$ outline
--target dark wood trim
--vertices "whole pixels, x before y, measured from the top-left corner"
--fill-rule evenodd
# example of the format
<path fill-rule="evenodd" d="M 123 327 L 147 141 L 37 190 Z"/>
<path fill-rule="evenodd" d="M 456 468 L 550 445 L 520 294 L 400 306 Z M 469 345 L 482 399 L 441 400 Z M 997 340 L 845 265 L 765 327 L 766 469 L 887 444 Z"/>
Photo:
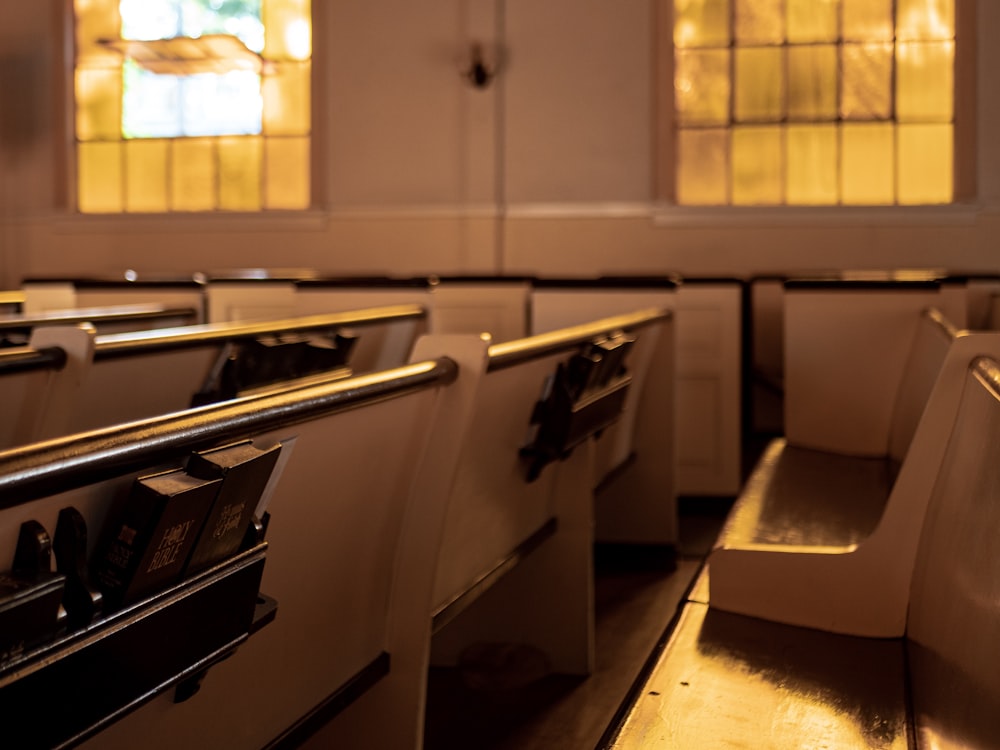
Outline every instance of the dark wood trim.
<path fill-rule="evenodd" d="M 264 750 L 293 750 L 298 747 L 332 720 L 340 713 L 389 673 L 391 660 L 389 653 L 383 652 L 358 672 L 279 736 L 266 745 Z"/>
<path fill-rule="evenodd" d="M 432 632 L 438 632 L 457 617 L 487 590 L 557 532 L 558 524 L 557 519 L 553 517 L 523 541 L 507 556 L 498 562 L 488 571 L 482 574 L 465 590 L 440 607 L 432 614 Z"/>

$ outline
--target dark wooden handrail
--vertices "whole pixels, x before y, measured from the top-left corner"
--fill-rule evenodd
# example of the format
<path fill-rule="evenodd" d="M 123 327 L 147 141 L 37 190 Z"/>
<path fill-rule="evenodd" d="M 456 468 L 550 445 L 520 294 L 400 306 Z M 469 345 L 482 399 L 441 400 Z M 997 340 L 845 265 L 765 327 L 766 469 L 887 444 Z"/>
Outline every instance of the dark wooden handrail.
<path fill-rule="evenodd" d="M 28 347 L 12 347 L 7 349 L 0 349 L 0 374 L 9 374 L 23 371 L 39 369 L 51 369 L 58 370 L 65 366 L 67 358 L 64 350 L 58 347 L 46 347 L 38 350 Z"/>
<path fill-rule="evenodd" d="M 582 344 L 598 338 L 620 332 L 626 332 L 648 326 L 672 317 L 671 311 L 658 308 L 648 308 L 631 313 L 620 315 L 529 337 L 496 344 L 489 347 L 488 371 L 498 370 L 525 361 L 572 349 Z"/>
<path fill-rule="evenodd" d="M 182 458 L 192 451 L 310 420 L 323 415 L 344 411 L 454 381 L 459 367 L 451 360 L 445 357 L 357 377 L 337 379 L 312 386 L 284 389 L 157 417 L 18 447 L 0 452 L 0 508 L 8 508 L 31 500 Z"/>
<path fill-rule="evenodd" d="M 222 342 L 293 332 L 317 331 L 349 326 L 363 326 L 412 319 L 420 319 L 426 316 L 425 308 L 419 305 L 409 304 L 372 308 L 336 313 L 275 320 L 224 322 L 132 332 L 98 335 L 95 340 L 95 359 L 109 358 L 139 352 L 148 352 L 213 345 Z"/>
<path fill-rule="evenodd" d="M 0 330 L 30 330 L 41 325 L 68 325 L 78 323 L 107 323 L 152 320 L 196 316 L 196 309 L 189 307 L 166 307 L 161 305 L 135 304 L 59 310 L 30 314 L 0 315 Z"/>

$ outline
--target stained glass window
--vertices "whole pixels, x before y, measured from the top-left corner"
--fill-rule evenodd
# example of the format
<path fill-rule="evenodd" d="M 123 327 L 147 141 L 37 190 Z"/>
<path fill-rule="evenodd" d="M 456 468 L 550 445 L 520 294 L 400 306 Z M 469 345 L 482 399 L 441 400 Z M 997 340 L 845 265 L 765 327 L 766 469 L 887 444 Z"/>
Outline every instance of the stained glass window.
<path fill-rule="evenodd" d="M 674 0 L 674 106 L 677 131 L 676 200 L 682 205 L 866 205 L 945 204 L 954 200 L 955 0 Z"/>
<path fill-rule="evenodd" d="M 311 85 L 311 0 L 74 0 L 76 41 L 75 90 L 76 114 L 76 193 L 78 210 L 84 213 L 138 213 L 290 210 L 310 207 Z"/>

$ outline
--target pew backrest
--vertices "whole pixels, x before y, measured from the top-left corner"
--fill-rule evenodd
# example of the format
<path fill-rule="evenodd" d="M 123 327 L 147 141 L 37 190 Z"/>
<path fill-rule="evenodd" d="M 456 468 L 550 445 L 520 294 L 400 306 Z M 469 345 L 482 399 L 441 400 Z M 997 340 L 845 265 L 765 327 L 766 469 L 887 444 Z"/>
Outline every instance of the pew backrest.
<path fill-rule="evenodd" d="M 788 281 L 785 293 L 784 337 L 785 377 L 784 433 L 790 445 L 860 456 L 885 456 L 895 399 L 922 311 L 936 304 L 938 297 L 938 284 L 893 284 L 885 287 L 839 283 L 827 286 Z"/>
<path fill-rule="evenodd" d="M 197 310 L 192 307 L 171 307 L 160 304 L 133 304 L 129 305 L 111 305 L 103 307 L 79 308 L 55 310 L 28 315 L 18 314 L 0 316 L 0 336 L 28 336 L 32 330 L 41 326 L 90 324 L 101 333 L 108 333 L 180 326 L 197 322 Z"/>
<path fill-rule="evenodd" d="M 530 441 L 537 404 L 546 396 L 558 369 L 590 342 L 607 337 L 635 336 L 639 343 L 668 319 L 670 314 L 656 307 L 540 335 L 491 345 L 488 354 L 487 372 L 480 385 L 470 423 L 469 436 L 460 454 L 458 468 L 452 489 L 434 594 L 435 610 L 441 613 L 472 589 L 497 564 L 546 528 L 558 515 L 556 466 L 544 466 L 533 476 L 529 459 L 522 451 Z M 629 368 L 635 368 L 642 355 L 641 348 L 626 360 Z"/>
<path fill-rule="evenodd" d="M 86 733 L 102 728 L 94 747 L 133 748 L 136 736 L 145 736 L 149 747 L 166 748 L 185 744 L 248 749 L 262 747 L 296 727 L 325 701 L 339 707 L 345 687 L 354 690 L 383 675 L 386 665 L 421 661 L 392 625 L 427 615 L 427 603 L 409 601 L 398 579 L 429 592 L 434 572 L 435 547 L 455 455 L 467 417 L 462 403 L 452 398 L 457 369 L 453 361 L 441 357 L 388 371 L 213 405 L 123 426 L 117 426 L 0 453 L 0 555 L 10 554 L 20 522 L 33 518 L 52 530 L 58 510 L 71 504 L 82 512 L 95 540 L 115 498 L 123 493 L 136 473 L 181 461 L 189 451 L 247 438 L 262 446 L 281 443 L 284 466 L 269 498 L 268 551 L 261 590 L 278 600 L 279 616 L 215 668 L 194 700 L 177 707 L 164 695 L 113 724 L 71 728 Z M 391 724 L 417 726 L 413 705 L 381 704 L 381 717 Z M 483 359 L 485 342 L 473 342 L 465 359 Z M 141 663 L 143 653 L 121 654 L 123 661 Z M 53 701 L 60 692 L 81 689 L 81 685 L 54 688 Z"/>
<path fill-rule="evenodd" d="M 73 429 L 82 430 L 148 417 L 186 408 L 192 404 L 192 397 L 212 381 L 215 369 L 225 360 L 227 348 L 262 337 L 287 333 L 302 334 L 352 330 L 363 338 L 368 329 L 381 330 L 402 326 L 411 336 L 415 333 L 414 322 L 424 319 L 424 309 L 411 305 L 257 322 L 207 324 L 160 330 L 98 336 L 94 346 L 93 362 L 87 372 L 72 424 Z M 383 338 L 394 346 L 379 355 L 397 366 L 405 362 L 412 344 L 405 337 Z"/>

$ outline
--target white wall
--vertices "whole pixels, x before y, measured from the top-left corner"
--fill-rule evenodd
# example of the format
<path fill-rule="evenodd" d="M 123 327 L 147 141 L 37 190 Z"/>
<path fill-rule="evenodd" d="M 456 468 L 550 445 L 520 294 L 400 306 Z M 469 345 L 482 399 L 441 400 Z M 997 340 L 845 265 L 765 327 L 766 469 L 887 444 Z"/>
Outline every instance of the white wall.
<path fill-rule="evenodd" d="M 61 209 L 66 180 L 59 166 L 69 148 L 60 106 L 69 78 L 61 26 L 67 0 L 0 5 L 0 287 L 16 286 L 24 275 L 118 272 L 125 268 L 163 272 L 246 266 L 311 267 L 342 273 L 540 273 L 549 275 L 644 272 L 731 274 L 833 268 L 932 267 L 997 270 L 1000 257 L 993 240 L 1000 228 L 1000 149 L 992 135 L 1000 130 L 1000 48 L 991 42 L 1000 28 L 1000 2 L 978 0 L 978 203 L 964 208 L 863 211 L 664 211 L 654 204 L 655 17 L 660 0 L 439 0 L 417 3 L 400 0 L 314 0 L 318 15 L 314 38 L 319 86 L 316 170 L 324 186 L 321 208 L 302 216 L 80 217 Z M 488 62 L 498 64 L 498 79 L 486 90 L 473 89 L 460 75 L 472 41 L 482 41 Z"/>

